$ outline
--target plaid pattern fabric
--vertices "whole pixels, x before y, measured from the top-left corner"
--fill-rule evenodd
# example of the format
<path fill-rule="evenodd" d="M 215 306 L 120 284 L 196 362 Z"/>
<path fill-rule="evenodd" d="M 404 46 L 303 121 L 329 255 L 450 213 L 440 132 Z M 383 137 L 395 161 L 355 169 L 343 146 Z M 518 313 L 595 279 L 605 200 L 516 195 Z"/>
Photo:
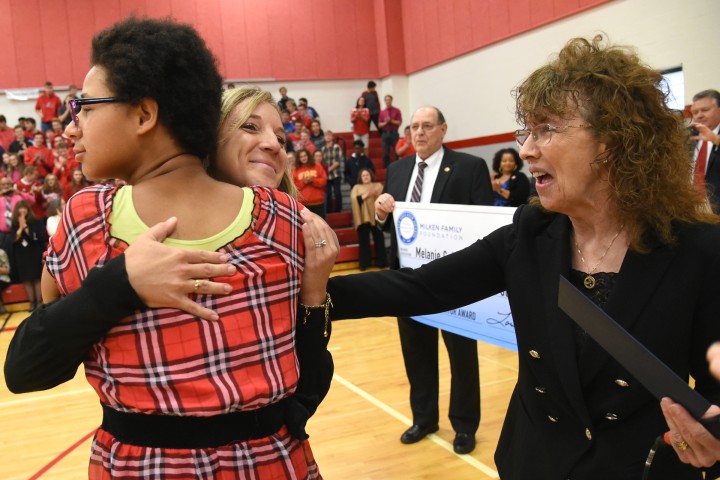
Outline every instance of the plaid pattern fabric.
<path fill-rule="evenodd" d="M 322 148 L 323 162 L 327 168 L 334 162 L 339 162 L 340 167 L 331 172 L 328 173 L 328 180 L 333 180 L 340 177 L 344 168 L 345 159 L 341 147 L 334 143 L 331 145 L 327 145 Z"/>
<path fill-rule="evenodd" d="M 240 232 L 232 243 L 221 248 L 237 268 L 236 275 L 217 279 L 233 284 L 233 292 L 226 296 L 196 295 L 195 300 L 218 312 L 220 320 L 216 322 L 203 321 L 176 309 L 149 309 L 137 312 L 111 329 L 103 340 L 95 345 L 85 361 L 86 376 L 103 403 L 119 411 L 158 414 L 207 416 L 258 408 L 278 401 L 294 392 L 299 377 L 294 343 L 295 318 L 304 254 L 298 204 L 288 196 L 268 189 L 254 187 L 252 224 L 247 230 Z M 168 449 L 139 447 L 120 443 L 107 432 L 99 430 L 92 448 L 90 478 L 321 478 L 308 444 L 290 437 L 284 427 L 271 437 L 241 442 L 214 449 Z M 63 295 L 77 289 L 92 266 L 102 264 L 121 253 L 128 246 L 111 237 L 107 220 L 117 188 L 99 185 L 84 189 L 71 198 L 63 212 L 62 221 L 48 248 L 47 265 Z"/>

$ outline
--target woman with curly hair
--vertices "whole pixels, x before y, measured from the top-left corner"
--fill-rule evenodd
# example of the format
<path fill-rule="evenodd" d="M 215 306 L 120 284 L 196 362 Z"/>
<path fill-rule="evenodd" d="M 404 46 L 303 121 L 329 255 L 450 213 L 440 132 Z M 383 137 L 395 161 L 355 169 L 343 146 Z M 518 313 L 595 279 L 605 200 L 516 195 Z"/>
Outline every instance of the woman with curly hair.
<path fill-rule="evenodd" d="M 518 153 L 514 148 L 505 148 L 498 151 L 493 158 L 492 167 L 493 171 L 496 172 L 492 180 L 492 186 L 494 193 L 494 206 L 506 206 L 515 207 L 527 203 L 530 189 L 530 183 L 526 175 L 519 170 L 523 167 L 523 162 Z"/>
<path fill-rule="evenodd" d="M 266 106 L 260 102 L 247 121 L 231 127 L 249 131 L 254 147 L 240 156 L 251 165 L 238 165 L 239 156 L 214 154 L 221 111 L 221 79 L 211 52 L 193 28 L 168 21 L 130 19 L 108 28 L 93 38 L 91 65 L 83 86 L 86 98 L 71 101 L 73 123 L 65 129 L 89 178 L 117 178 L 128 182 L 125 186 L 97 185 L 76 193 L 67 204 L 65 217 L 51 241 L 43 283 L 44 300 L 75 293 L 89 276 L 88 267 L 108 263 L 125 252 L 148 228 L 174 214 L 178 227 L 164 243 L 183 249 L 218 253 L 228 263 L 218 275 L 225 296 L 215 295 L 215 281 L 191 280 L 191 302 L 220 313 L 206 319 L 135 296 L 125 299 L 135 312 L 119 321 L 97 318 L 93 325 L 95 342 L 78 356 L 76 350 L 65 362 L 68 371 L 77 368 L 76 358 L 83 358 L 87 378 L 102 402 L 103 421 L 92 443 L 89 479 L 130 478 L 321 478 L 298 417 L 292 395 L 299 382 L 294 330 L 305 250 L 300 233 L 304 219 L 299 204 L 289 195 L 262 187 L 240 188 L 231 184 L 249 181 L 248 173 L 274 172 L 277 185 L 285 173 L 282 144 L 285 138 L 277 109 L 267 122 L 258 111 Z M 212 157 L 213 179 L 203 169 L 203 158 Z"/>
<path fill-rule="evenodd" d="M 681 120 L 666 106 L 661 74 L 643 64 L 631 48 L 606 44 L 601 37 L 570 40 L 555 59 L 535 71 L 516 88 L 516 113 L 522 128 L 515 133 L 521 156 L 537 181 L 538 198 L 517 209 L 512 222 L 465 249 L 417 268 L 333 277 L 327 287 L 333 299 L 333 318 L 350 318 L 395 315 L 413 316 L 450 310 L 507 291 L 517 338 L 519 371 L 494 459 L 502 479 L 591 479 L 636 480 L 641 478 L 650 447 L 669 429 L 658 401 L 558 307 L 558 280 L 564 276 L 684 379 L 695 378 L 694 389 L 716 404 L 720 399 L 720 383 L 710 376 L 704 351 L 720 336 L 719 219 L 692 185 L 691 161 Z M 649 479 L 701 479 L 703 473 L 682 462 L 701 464 L 702 444 L 671 429 L 669 446 L 657 450 Z"/>

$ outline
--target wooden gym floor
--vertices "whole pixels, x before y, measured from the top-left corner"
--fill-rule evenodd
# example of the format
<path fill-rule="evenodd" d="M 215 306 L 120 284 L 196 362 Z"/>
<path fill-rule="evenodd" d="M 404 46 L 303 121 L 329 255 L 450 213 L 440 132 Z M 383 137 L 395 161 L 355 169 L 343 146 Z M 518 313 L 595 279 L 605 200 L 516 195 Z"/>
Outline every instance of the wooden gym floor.
<path fill-rule="evenodd" d="M 412 423 L 408 399 L 409 391 L 401 354 L 395 318 L 384 317 L 359 320 L 335 322 L 330 346 L 335 362 L 335 375 L 330 392 L 308 425 L 310 441 L 323 477 L 327 480 L 398 480 L 443 478 L 462 479 L 497 479 L 493 457 L 509 397 L 517 377 L 516 353 L 483 343 L 478 344 L 481 378 L 482 418 L 475 451 L 468 455 L 455 455 L 452 450 L 453 431 L 447 418 L 449 395 L 449 365 L 445 348 L 440 345 L 440 431 L 416 444 L 402 445 L 399 436 Z M 4 480 L 74 480 L 86 478 L 88 455 L 92 434 L 99 423 L 101 415 L 97 397 L 86 382 L 81 368 L 74 379 L 49 391 L 13 396 L 0 381 L 0 477 Z M 0 350 L 3 362 L 14 329 L 28 313 L 23 311 L 13 312 L 5 329 L 0 335 Z M 5 316 L 0 315 L 0 326 Z"/>

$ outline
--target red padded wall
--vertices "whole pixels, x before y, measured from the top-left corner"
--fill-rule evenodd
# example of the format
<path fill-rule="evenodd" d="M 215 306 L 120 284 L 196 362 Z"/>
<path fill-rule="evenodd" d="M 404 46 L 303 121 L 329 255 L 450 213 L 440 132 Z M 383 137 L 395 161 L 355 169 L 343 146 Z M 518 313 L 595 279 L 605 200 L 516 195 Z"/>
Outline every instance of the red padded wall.
<path fill-rule="evenodd" d="M 414 72 L 611 0 L 239 0 L 0 0 L 0 30 L 3 34 L 3 65 L 0 71 L 0 89 L 39 87 L 48 79 L 58 85 L 81 84 L 89 65 L 90 40 L 96 32 L 129 15 L 175 18 L 195 26 L 217 56 L 223 76 L 229 79 L 315 80 L 320 79 L 366 79 Z"/>
<path fill-rule="evenodd" d="M 530 30 L 610 1 L 605 0 L 409 0 L 402 0 L 402 15 L 404 36 L 406 73 L 411 73 Z"/>

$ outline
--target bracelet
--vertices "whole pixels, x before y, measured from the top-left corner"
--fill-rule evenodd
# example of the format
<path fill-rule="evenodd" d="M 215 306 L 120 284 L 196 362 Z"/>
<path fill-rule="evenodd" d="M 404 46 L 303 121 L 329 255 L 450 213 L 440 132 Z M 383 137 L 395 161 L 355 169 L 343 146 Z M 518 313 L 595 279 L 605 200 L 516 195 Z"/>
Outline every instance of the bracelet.
<path fill-rule="evenodd" d="M 314 306 L 310 306 L 300 303 L 300 306 L 304 308 L 303 324 L 306 324 L 309 316 L 311 312 L 311 310 L 324 309 L 325 319 L 323 336 L 328 338 L 328 330 L 330 315 L 330 310 L 333 306 L 330 294 L 326 292 L 325 302 L 319 305 Z"/>

